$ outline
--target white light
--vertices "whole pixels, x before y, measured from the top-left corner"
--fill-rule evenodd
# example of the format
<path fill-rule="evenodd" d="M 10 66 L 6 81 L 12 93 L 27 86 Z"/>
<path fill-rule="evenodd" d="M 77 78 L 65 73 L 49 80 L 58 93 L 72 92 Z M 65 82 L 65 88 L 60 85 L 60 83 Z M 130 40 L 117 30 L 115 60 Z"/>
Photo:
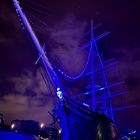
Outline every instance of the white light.
<path fill-rule="evenodd" d="M 59 89 L 61 88 L 57 88 L 57 91 L 61 90 Z"/>
<path fill-rule="evenodd" d="M 83 103 L 84 106 L 89 107 L 89 105 L 85 103 Z"/>
<path fill-rule="evenodd" d="M 89 95 L 89 92 L 85 92 L 87 93 L 83 93 L 87 95 L 88 93 Z"/>
<path fill-rule="evenodd" d="M 15 124 L 11 124 L 11 129 L 14 129 L 15 128 Z"/>
<path fill-rule="evenodd" d="M 44 128 L 45 124 L 43 123 L 41 123 L 40 126 L 40 128 Z"/>
<path fill-rule="evenodd" d="M 62 129 L 59 129 L 58 132 L 60 135 L 62 133 Z"/>
<path fill-rule="evenodd" d="M 104 90 L 104 87 L 103 87 L 98 90 Z"/>
<path fill-rule="evenodd" d="M 61 91 L 57 91 L 57 95 L 61 100 L 63 96 L 62 97 L 62 92 Z"/>

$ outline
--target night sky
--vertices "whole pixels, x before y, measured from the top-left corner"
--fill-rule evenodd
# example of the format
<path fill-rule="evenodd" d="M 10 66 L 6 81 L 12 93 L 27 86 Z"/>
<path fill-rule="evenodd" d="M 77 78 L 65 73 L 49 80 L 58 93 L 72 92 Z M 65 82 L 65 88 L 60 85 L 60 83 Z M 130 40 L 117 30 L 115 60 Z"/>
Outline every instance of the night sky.
<path fill-rule="evenodd" d="M 125 81 L 128 87 L 128 93 L 126 97 L 127 103 L 129 105 L 135 105 L 138 107 L 125 111 L 121 111 L 119 119 L 123 122 L 127 117 L 127 122 L 124 123 L 123 129 L 129 129 L 127 130 L 135 129 L 140 130 L 138 124 L 140 116 L 140 97 L 139 93 L 140 89 L 140 75 L 139 71 L 140 65 L 140 41 L 139 43 L 140 31 L 139 2 L 130 0 L 107 0 L 109 1 L 101 0 L 35 0 L 22 0 L 21 5 L 41 43 L 42 44 L 46 42 L 47 55 L 52 63 L 59 63 L 64 69 L 66 71 L 71 74 L 75 74 L 81 70 L 85 62 L 87 55 L 87 51 L 78 52 L 79 47 L 87 40 L 81 39 L 86 31 L 88 31 L 90 19 L 92 17 L 95 25 L 102 22 L 102 25 L 95 31 L 95 35 L 98 35 L 107 30 L 107 31 L 112 32 L 101 41 L 98 45 L 104 54 L 104 58 L 107 59 L 114 57 L 120 62 L 118 68 L 120 73 L 120 77 Z M 53 108 L 53 95 L 50 94 L 43 80 L 41 75 L 34 64 L 36 57 L 36 52 L 32 50 L 32 44 L 25 35 L 21 27 L 13 5 L 12 0 L 0 0 L 0 112 L 4 113 L 6 122 L 9 122 L 13 119 L 34 119 L 48 123 L 50 123 L 51 119 L 47 112 Z"/>

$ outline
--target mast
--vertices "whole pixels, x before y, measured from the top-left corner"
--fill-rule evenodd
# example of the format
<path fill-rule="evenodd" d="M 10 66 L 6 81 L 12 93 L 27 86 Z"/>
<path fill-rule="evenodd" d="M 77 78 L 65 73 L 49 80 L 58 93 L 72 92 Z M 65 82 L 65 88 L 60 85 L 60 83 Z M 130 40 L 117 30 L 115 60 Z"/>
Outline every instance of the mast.
<path fill-rule="evenodd" d="M 60 121 L 60 125 L 61 125 L 63 132 L 62 130 L 62 134 L 63 140 L 69 140 L 68 126 L 67 124 L 66 115 L 63 108 L 63 102 L 64 98 L 63 93 L 64 95 L 64 90 L 62 88 L 61 83 L 55 72 L 52 67 L 51 64 L 46 56 L 41 44 L 40 43 L 30 24 L 26 16 L 23 12 L 20 6 L 18 1 L 17 0 L 13 0 L 14 5 L 17 13 L 25 28 L 29 34 L 38 52 L 38 54 L 41 60 L 46 72 L 48 73 L 49 77 L 53 82 L 55 86 L 54 88 L 56 93 L 57 93 L 57 97 L 58 97 L 60 102 L 59 104 L 60 112 L 59 110 L 60 114 L 58 114 L 62 117 Z"/>
<path fill-rule="evenodd" d="M 30 24 L 28 20 L 22 10 L 20 6 L 18 1 L 17 0 L 13 0 L 16 10 L 17 13 L 20 17 L 23 23 L 31 38 L 34 44 L 38 51 L 39 55 L 39 56 L 41 59 L 46 70 L 49 70 L 50 74 L 51 74 L 52 78 L 56 84 L 57 87 L 61 86 L 60 85 L 58 78 L 53 69 L 47 57 L 46 56 L 41 44 L 40 43 Z"/>
<path fill-rule="evenodd" d="M 95 87 L 94 80 L 94 47 L 95 39 L 93 33 L 93 19 L 91 19 L 91 50 L 92 48 L 91 55 L 91 62 L 92 72 L 93 70 L 91 77 L 91 83 L 92 87 L 91 91 L 92 95 L 92 109 L 95 110 L 96 106 L 95 92 L 95 90 L 94 85 Z"/>

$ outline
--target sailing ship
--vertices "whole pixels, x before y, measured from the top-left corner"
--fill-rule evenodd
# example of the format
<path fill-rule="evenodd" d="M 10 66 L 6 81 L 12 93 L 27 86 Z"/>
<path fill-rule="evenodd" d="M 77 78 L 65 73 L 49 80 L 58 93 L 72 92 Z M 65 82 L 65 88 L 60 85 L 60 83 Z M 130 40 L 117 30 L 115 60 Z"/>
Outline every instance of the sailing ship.
<path fill-rule="evenodd" d="M 122 84 L 122 82 L 115 84 L 109 85 L 107 81 L 105 69 L 110 66 L 116 64 L 116 60 L 112 59 L 104 63 L 101 56 L 99 53 L 98 48 L 96 42 L 97 41 L 108 34 L 110 32 L 105 32 L 97 37 L 95 37 L 93 32 L 94 30 L 93 24 L 93 20 L 91 18 L 91 23 L 90 36 L 91 40 L 87 44 L 82 47 L 84 48 L 90 46 L 88 58 L 87 62 L 84 68 L 81 73 L 75 76 L 70 76 L 67 74 L 59 67 L 59 69 L 54 67 L 50 62 L 43 47 L 39 41 L 35 33 L 21 7 L 17 0 L 13 0 L 14 5 L 18 16 L 23 27 L 26 31 L 30 37 L 30 39 L 34 44 L 34 46 L 38 53 L 38 59 L 36 62 L 40 61 L 46 73 L 47 77 L 44 76 L 44 78 L 48 78 L 51 82 L 55 93 L 58 99 L 57 106 L 58 104 L 57 116 L 54 120 L 54 124 L 59 122 L 62 135 L 62 140 L 86 140 L 84 139 L 91 140 L 116 140 L 114 139 L 120 140 L 121 138 L 120 134 L 114 123 L 114 120 L 112 102 L 111 97 L 120 94 L 118 93 L 110 93 L 110 88 L 118 85 Z M 89 75 L 91 84 L 87 86 L 88 91 L 82 94 L 77 95 L 73 97 L 69 97 L 66 93 L 60 78 L 59 75 L 63 76 L 68 79 L 75 80 Z M 87 70 L 88 65 L 90 61 L 91 68 Z M 98 63 L 95 67 L 95 58 Z M 87 102 L 85 96 L 89 96 Z M 58 137 L 54 138 L 49 139 L 59 139 Z"/>

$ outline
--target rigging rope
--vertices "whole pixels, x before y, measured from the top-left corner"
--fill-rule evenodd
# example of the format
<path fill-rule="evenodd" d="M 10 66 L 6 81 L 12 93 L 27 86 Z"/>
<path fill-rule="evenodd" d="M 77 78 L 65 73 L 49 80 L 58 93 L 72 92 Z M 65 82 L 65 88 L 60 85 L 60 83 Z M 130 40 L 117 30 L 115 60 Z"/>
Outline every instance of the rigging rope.
<path fill-rule="evenodd" d="M 92 50 L 92 47 L 90 47 L 90 48 L 87 59 L 86 63 L 83 69 L 80 73 L 75 76 L 71 76 L 67 74 L 63 71 L 60 69 L 57 70 L 60 72 L 61 72 L 61 74 L 70 79 L 75 80 L 81 78 L 81 77 L 85 72 L 89 63 Z"/>

